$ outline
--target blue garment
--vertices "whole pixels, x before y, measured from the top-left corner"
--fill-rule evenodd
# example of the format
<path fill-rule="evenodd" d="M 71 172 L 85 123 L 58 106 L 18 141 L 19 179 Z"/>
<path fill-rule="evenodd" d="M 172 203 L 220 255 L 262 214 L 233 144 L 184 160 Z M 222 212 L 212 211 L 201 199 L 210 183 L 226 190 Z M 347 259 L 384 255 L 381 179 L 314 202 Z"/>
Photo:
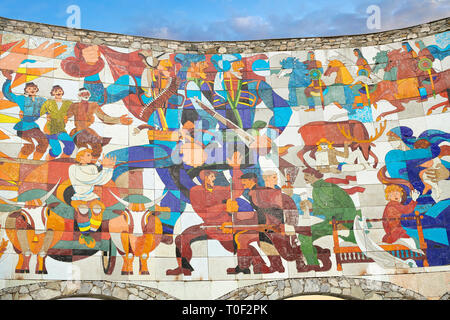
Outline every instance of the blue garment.
<path fill-rule="evenodd" d="M 46 99 L 39 97 L 35 97 L 34 101 L 31 97 L 23 95 L 17 95 L 11 92 L 11 80 L 7 79 L 3 85 L 2 90 L 3 94 L 8 100 L 17 104 L 23 113 L 23 117 L 13 128 L 18 131 L 26 131 L 35 128 L 40 128 L 35 122 L 40 116 L 40 111 L 42 106 Z"/>
<path fill-rule="evenodd" d="M 66 155 L 70 155 L 72 154 L 74 149 L 75 149 L 75 145 L 72 138 L 65 132 L 62 132 L 62 133 L 50 135 L 46 135 L 48 139 L 51 148 L 49 151 L 50 156 L 55 157 L 59 156 L 63 151 Z M 62 142 L 64 146 L 63 150 L 61 148 L 60 142 Z"/>

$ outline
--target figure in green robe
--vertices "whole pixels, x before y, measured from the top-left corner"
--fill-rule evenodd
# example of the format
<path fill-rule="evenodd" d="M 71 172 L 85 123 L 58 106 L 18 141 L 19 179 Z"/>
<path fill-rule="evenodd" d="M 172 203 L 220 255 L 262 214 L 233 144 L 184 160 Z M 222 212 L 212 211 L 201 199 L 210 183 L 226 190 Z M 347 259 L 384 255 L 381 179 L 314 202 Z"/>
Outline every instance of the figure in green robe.
<path fill-rule="evenodd" d="M 357 215 L 361 215 L 361 211 L 356 209 L 352 199 L 346 191 L 335 184 L 323 181 L 323 174 L 312 168 L 308 168 L 303 171 L 305 181 L 313 187 L 312 196 L 312 210 L 316 215 L 325 217 L 323 221 L 311 226 L 312 237 L 302 235 L 298 235 L 301 245 L 302 251 L 307 261 L 308 265 L 319 265 L 316 249 L 313 245 L 313 241 L 325 236 L 332 235 L 333 227 L 331 223 L 334 216 L 338 220 L 347 220 L 352 222 L 339 224 L 349 230 L 349 236 L 341 238 L 348 242 L 356 243 L 353 230 L 353 221 Z"/>

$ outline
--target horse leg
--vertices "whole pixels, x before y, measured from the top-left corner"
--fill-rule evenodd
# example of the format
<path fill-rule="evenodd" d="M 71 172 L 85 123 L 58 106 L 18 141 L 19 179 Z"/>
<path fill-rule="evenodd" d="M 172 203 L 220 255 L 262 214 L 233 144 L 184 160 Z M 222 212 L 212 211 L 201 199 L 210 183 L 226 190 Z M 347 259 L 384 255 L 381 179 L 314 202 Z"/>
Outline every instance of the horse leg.
<path fill-rule="evenodd" d="M 449 93 L 450 89 L 447 89 L 447 92 L 442 92 L 440 95 L 448 100 L 441 103 L 437 104 L 433 106 L 427 111 L 427 115 L 429 115 L 433 112 L 432 111 L 442 106 L 446 106 L 442 109 L 442 113 L 446 112 L 448 110 L 448 106 L 450 106 Z"/>
<path fill-rule="evenodd" d="M 306 145 L 304 148 L 297 153 L 298 158 L 304 163 L 306 167 L 310 168 L 310 166 L 306 161 L 304 158 L 304 154 L 314 149 L 315 147 L 316 146 Z"/>
<path fill-rule="evenodd" d="M 405 110 L 405 108 L 400 101 L 395 101 L 395 102 L 391 100 L 389 101 L 396 109 L 389 111 L 387 111 L 379 115 L 376 119 L 376 121 L 380 121 L 380 120 L 390 114 L 397 113 Z"/>
<path fill-rule="evenodd" d="M 370 154 L 375 162 L 374 161 L 373 165 L 374 170 L 378 165 L 378 158 L 376 154 L 371 149 L 369 152 L 369 156 Z"/>

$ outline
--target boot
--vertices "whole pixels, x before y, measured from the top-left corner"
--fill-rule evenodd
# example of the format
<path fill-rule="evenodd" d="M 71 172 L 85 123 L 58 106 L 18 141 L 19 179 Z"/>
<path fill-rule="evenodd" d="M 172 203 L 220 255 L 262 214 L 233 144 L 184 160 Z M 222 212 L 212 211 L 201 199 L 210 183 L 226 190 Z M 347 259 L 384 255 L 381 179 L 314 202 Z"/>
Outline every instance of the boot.
<path fill-rule="evenodd" d="M 238 266 L 237 266 L 233 268 L 228 268 L 227 270 L 227 274 L 240 274 L 238 273 L 250 274 L 250 269 L 248 268 L 241 269 L 238 264 Z"/>
<path fill-rule="evenodd" d="M 299 235 L 298 236 L 298 237 L 301 243 L 300 247 L 302 252 L 306 259 L 308 265 L 319 265 L 319 262 L 317 258 L 317 252 L 315 248 L 312 243 L 312 238 L 307 236 Z"/>

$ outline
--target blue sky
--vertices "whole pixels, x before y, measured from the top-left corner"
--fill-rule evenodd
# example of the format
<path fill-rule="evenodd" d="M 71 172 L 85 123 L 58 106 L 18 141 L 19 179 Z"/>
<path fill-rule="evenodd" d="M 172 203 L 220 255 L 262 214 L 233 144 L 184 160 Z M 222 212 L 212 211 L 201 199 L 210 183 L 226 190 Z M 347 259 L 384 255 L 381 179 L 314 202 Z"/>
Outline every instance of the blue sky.
<path fill-rule="evenodd" d="M 326 36 L 367 33 L 406 27 L 443 18 L 450 16 L 450 0 L 298 0 L 294 1 L 284 0 L 162 0 L 118 1 L 58 0 L 50 1 L 26 0 L 13 1 L 9 0 L 0 0 L 0 16 L 8 18 L 65 26 L 70 14 L 65 11 L 71 5 L 79 5 L 81 12 L 81 28 L 93 30 L 175 40 L 196 41 L 214 40 L 227 41 L 279 38 L 289 38 L 315 36 Z M 368 29 L 366 22 L 369 16 L 366 10 L 371 5 L 377 5 L 380 9 L 380 29 Z"/>

